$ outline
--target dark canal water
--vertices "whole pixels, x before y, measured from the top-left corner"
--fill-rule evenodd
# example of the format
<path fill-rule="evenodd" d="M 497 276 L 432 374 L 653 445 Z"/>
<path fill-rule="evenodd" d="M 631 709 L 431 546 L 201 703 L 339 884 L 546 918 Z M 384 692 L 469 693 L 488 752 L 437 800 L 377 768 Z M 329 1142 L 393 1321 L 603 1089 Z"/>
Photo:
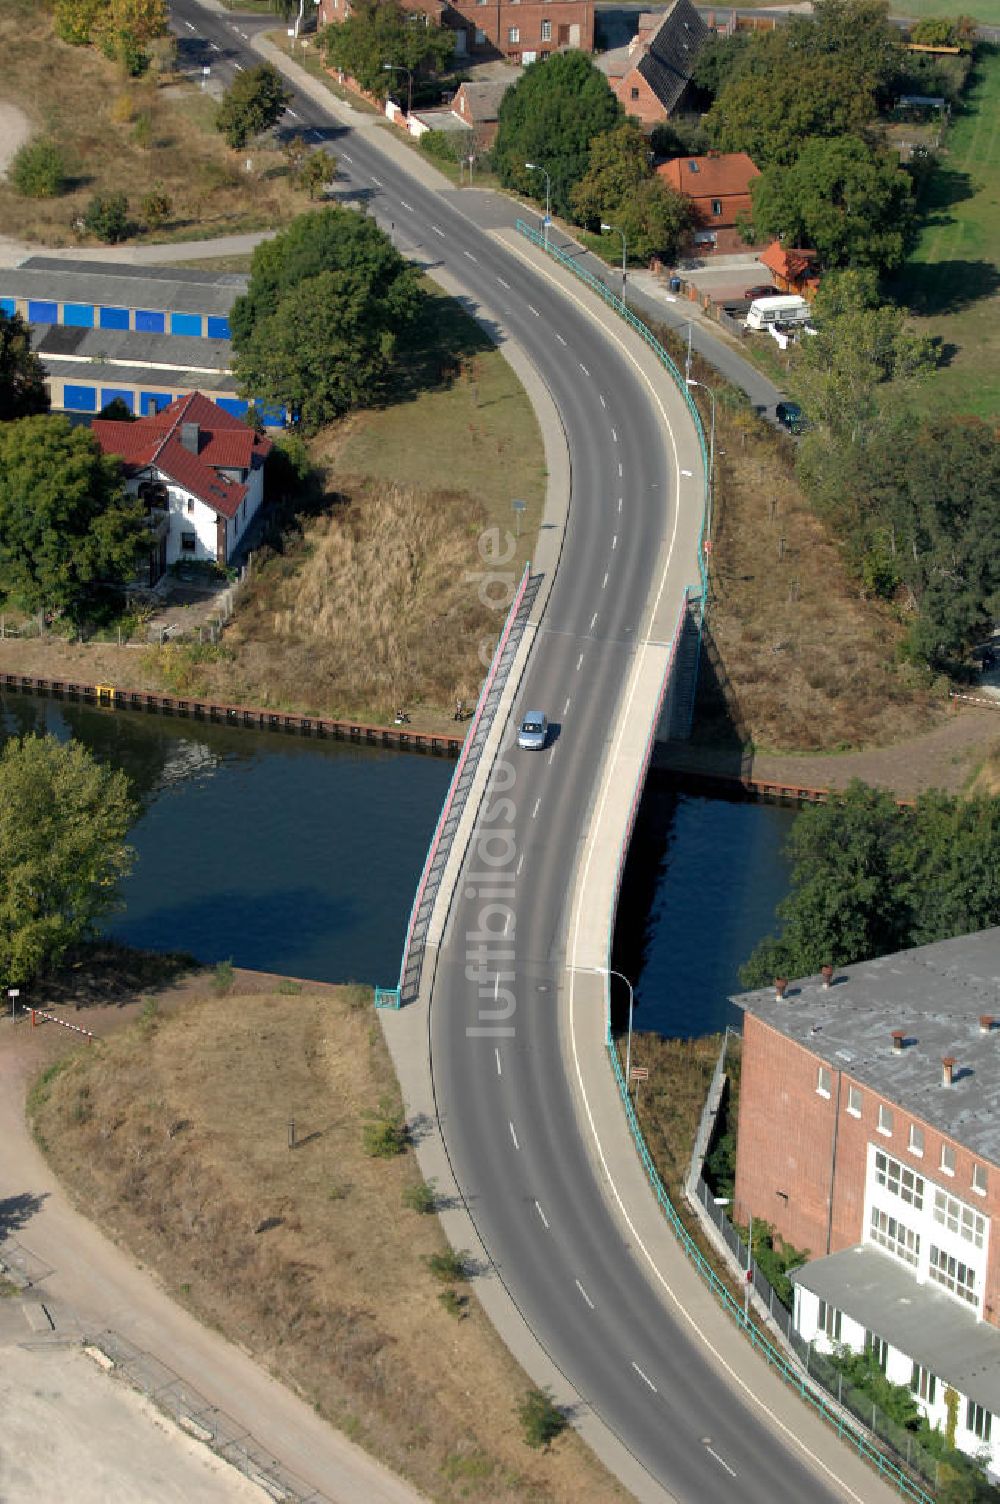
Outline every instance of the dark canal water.
<path fill-rule="evenodd" d="M 36 730 L 77 738 L 102 759 L 127 771 L 144 810 L 130 837 L 139 857 L 123 891 L 126 909 L 107 924 L 113 936 L 137 947 L 186 950 L 209 963 L 231 957 L 238 965 L 331 981 L 395 982 L 402 939 L 419 872 L 453 766 L 449 760 L 224 728 L 15 695 L 0 695 L 0 738 Z M 623 886 L 613 963 L 636 983 L 635 1027 L 682 1036 L 714 1031 L 739 1018 L 726 996 L 738 988 L 738 967 L 772 923 L 774 906 L 787 890 L 788 872 L 780 852 L 795 812 L 780 807 L 681 794 L 654 777 L 644 796 Z M 619 982 L 613 996 L 628 997 Z"/>
<path fill-rule="evenodd" d="M 82 741 L 102 760 L 123 768 L 133 781 L 144 812 L 129 837 L 139 856 L 123 891 L 126 908 L 106 925 L 114 937 L 141 948 L 186 950 L 208 963 L 232 957 L 238 965 L 323 980 L 396 983 L 403 935 L 419 873 L 453 767 L 451 759 L 392 753 L 271 733 L 234 731 L 144 714 L 91 709 L 74 704 L 10 695 L 0 697 L 0 736 L 41 730 Z"/>
<path fill-rule="evenodd" d="M 781 851 L 797 810 L 770 804 L 696 796 L 680 792 L 653 773 L 642 800 L 623 881 L 612 964 L 633 981 L 635 993 L 634 1028 L 687 1038 L 741 1023 L 742 1015 L 726 999 L 740 988 L 738 969 L 763 935 L 774 932 L 774 908 L 788 890 L 790 873 Z M 619 980 L 613 986 L 615 1024 L 623 1027 L 627 1016 L 627 990 Z"/>

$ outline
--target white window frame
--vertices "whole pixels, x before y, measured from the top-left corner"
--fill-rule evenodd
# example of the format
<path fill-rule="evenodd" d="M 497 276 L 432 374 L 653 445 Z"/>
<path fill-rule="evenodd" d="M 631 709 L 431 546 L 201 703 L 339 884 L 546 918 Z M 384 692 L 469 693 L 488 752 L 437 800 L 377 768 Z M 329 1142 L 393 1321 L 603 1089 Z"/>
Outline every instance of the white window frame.
<path fill-rule="evenodd" d="M 842 1330 L 842 1311 L 824 1300 L 820 1299 L 818 1309 L 818 1326 L 831 1342 L 840 1343 Z"/>
<path fill-rule="evenodd" d="M 971 1189 L 976 1194 L 983 1197 L 987 1196 L 988 1184 L 988 1179 L 986 1167 L 978 1163 L 974 1163 L 972 1169 Z"/>
<path fill-rule="evenodd" d="M 942 1189 L 934 1189 L 933 1220 L 951 1233 L 958 1236 L 978 1249 L 984 1249 L 986 1238 L 986 1219 L 982 1214 Z"/>
<path fill-rule="evenodd" d="M 832 1092 L 832 1070 L 827 1065 L 819 1064 L 817 1072 L 817 1076 L 816 1093 L 826 1099 L 830 1099 Z"/>
<path fill-rule="evenodd" d="M 909 1133 L 908 1148 L 910 1153 L 918 1157 L 923 1157 L 924 1153 L 924 1130 L 916 1124 L 911 1123 L 909 1129 Z"/>
<path fill-rule="evenodd" d="M 517 45 L 520 41 L 520 29 L 516 26 L 512 26 L 508 28 L 508 45 Z"/>
<path fill-rule="evenodd" d="M 848 1093 L 846 1111 L 851 1115 L 860 1119 L 862 1115 L 862 1111 L 863 1095 L 860 1087 L 851 1083 L 848 1087 Z"/>
<path fill-rule="evenodd" d="M 895 1158 L 876 1148 L 874 1158 L 874 1175 L 876 1183 L 912 1207 L 918 1212 L 922 1212 L 926 1187 L 924 1177 Z"/>
<path fill-rule="evenodd" d="M 870 1241 L 883 1248 L 898 1260 L 916 1268 L 920 1266 L 920 1235 L 892 1214 L 873 1204 L 867 1233 Z"/>
<path fill-rule="evenodd" d="M 928 1265 L 928 1277 L 964 1302 L 977 1310 L 979 1306 L 979 1296 L 976 1289 L 976 1270 L 952 1254 L 931 1244 Z"/>
<path fill-rule="evenodd" d="M 989 1444 L 991 1439 L 991 1429 L 992 1415 L 990 1411 L 970 1398 L 967 1402 L 966 1421 L 966 1429 L 977 1437 L 979 1441 L 985 1444 Z"/>
<path fill-rule="evenodd" d="M 952 1177 L 955 1175 L 955 1168 L 956 1160 L 954 1147 L 946 1143 L 942 1143 L 941 1149 L 940 1166 L 941 1172 Z"/>
<path fill-rule="evenodd" d="M 877 1130 L 879 1134 L 888 1137 L 892 1137 L 894 1125 L 894 1117 L 892 1109 L 883 1103 L 879 1103 Z"/>
<path fill-rule="evenodd" d="M 540 39 L 543 41 L 550 41 L 552 37 L 552 24 L 550 19 L 542 19 L 541 24 Z"/>
<path fill-rule="evenodd" d="M 928 1404 L 933 1405 L 935 1401 L 936 1389 L 936 1376 L 931 1371 L 914 1361 L 910 1383 L 910 1389 Z"/>

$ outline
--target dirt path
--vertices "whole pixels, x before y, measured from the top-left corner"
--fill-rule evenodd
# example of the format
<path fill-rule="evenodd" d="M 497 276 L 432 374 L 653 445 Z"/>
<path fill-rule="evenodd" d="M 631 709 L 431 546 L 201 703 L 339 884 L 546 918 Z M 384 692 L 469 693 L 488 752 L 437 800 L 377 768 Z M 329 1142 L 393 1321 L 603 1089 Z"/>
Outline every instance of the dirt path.
<path fill-rule="evenodd" d="M 420 1496 L 319 1419 L 310 1408 L 266 1374 L 250 1358 L 201 1325 L 168 1298 L 149 1275 L 72 1208 L 27 1131 L 23 1114 L 26 1084 L 59 1044 L 51 1024 L 34 1035 L 26 1022 L 0 1021 L 0 1242 L 14 1240 L 35 1267 L 49 1266 L 43 1289 L 66 1323 L 94 1333 L 110 1329 L 164 1364 L 249 1433 L 272 1456 L 322 1497 L 340 1504 L 419 1504 Z M 86 1024 L 100 1035 L 121 1019 L 115 1008 L 87 1010 Z"/>
<path fill-rule="evenodd" d="M 22 110 L 12 103 L 0 99 L 0 178 L 4 177 L 10 162 L 18 150 L 29 139 L 31 132 L 30 122 Z"/>

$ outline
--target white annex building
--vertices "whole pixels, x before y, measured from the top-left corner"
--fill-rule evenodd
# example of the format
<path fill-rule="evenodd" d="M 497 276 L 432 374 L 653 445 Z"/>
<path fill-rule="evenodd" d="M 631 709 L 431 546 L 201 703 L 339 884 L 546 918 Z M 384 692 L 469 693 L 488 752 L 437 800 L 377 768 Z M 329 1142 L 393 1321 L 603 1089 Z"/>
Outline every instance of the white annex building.
<path fill-rule="evenodd" d="M 182 560 L 211 562 L 222 566 L 227 565 L 263 499 L 263 464 L 273 445 L 237 417 L 230 414 L 196 391 L 173 401 L 161 411 L 135 421 L 93 420 L 92 431 L 105 453 L 122 459 L 129 490 L 144 501 L 153 521 L 158 521 L 149 560 L 149 585 L 155 584 L 168 566 Z"/>

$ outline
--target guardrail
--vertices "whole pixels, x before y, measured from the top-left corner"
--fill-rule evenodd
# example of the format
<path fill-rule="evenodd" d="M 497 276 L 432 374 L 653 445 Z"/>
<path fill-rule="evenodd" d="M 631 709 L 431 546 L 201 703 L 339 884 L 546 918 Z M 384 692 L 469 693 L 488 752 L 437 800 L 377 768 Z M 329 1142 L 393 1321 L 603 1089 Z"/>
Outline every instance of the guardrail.
<path fill-rule="evenodd" d="M 427 915 L 421 916 L 431 872 L 441 852 L 444 833 L 450 817 L 456 809 L 456 801 L 463 778 L 482 726 L 487 704 L 495 685 L 500 666 L 528 588 L 530 573 L 530 562 L 525 565 L 520 583 L 510 607 L 478 699 L 471 723 L 462 747 L 429 847 L 409 917 L 403 948 L 398 985 L 394 988 L 375 987 L 375 1007 L 397 1008 L 401 1007 L 411 952 L 414 946 L 416 932 L 423 916 L 424 928 L 429 921 L 433 900 L 429 902 Z M 454 834 L 454 829 L 448 839 L 448 849 Z"/>
<path fill-rule="evenodd" d="M 731 1317 L 742 1327 L 754 1347 L 776 1373 L 884 1478 L 906 1499 L 916 1504 L 934 1504 L 933 1498 L 865 1436 L 845 1420 L 844 1416 L 808 1383 L 806 1377 L 758 1330 L 694 1241 L 678 1214 L 660 1178 L 641 1130 L 625 1081 L 617 1050 L 612 1042 L 608 1050 L 634 1142 L 647 1177 L 661 1210 L 685 1253 L 712 1293 Z"/>
<path fill-rule="evenodd" d="M 706 439 L 699 411 L 684 377 L 670 355 L 645 323 L 601 279 L 580 266 L 575 259 L 553 243 L 551 236 L 547 239 L 518 217 L 515 224 L 516 231 L 545 252 L 591 289 L 639 335 L 671 378 L 684 398 L 695 426 L 702 458 L 705 482 L 701 525 L 698 542 L 698 564 L 700 579 L 702 607 L 707 602 L 708 580 L 705 559 L 705 530 L 707 518 L 710 478 Z"/>

